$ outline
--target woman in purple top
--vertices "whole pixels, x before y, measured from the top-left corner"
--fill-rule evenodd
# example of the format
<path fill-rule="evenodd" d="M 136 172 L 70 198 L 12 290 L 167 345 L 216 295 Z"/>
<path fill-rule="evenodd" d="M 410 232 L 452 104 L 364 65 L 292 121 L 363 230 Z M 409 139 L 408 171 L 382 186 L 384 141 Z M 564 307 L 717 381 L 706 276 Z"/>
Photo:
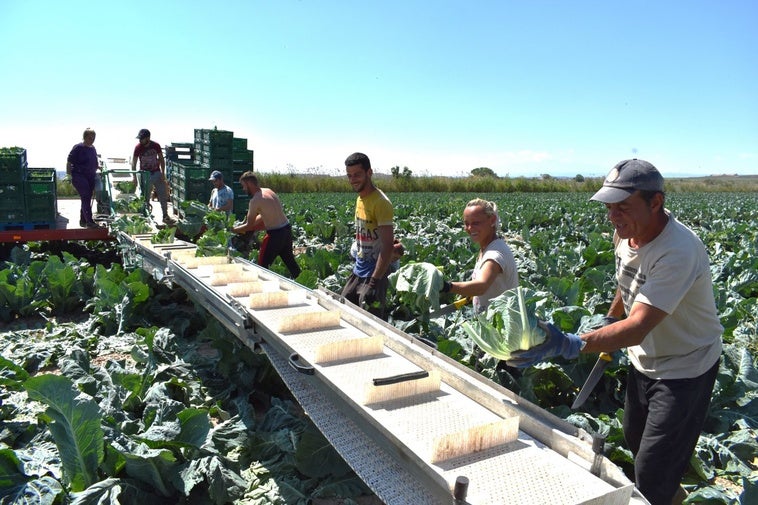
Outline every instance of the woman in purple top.
<path fill-rule="evenodd" d="M 101 228 L 93 219 L 91 204 L 95 185 L 97 168 L 99 164 L 96 150 L 93 145 L 96 135 L 94 130 L 87 128 L 83 134 L 83 141 L 73 147 L 68 156 L 66 167 L 66 171 L 71 177 L 72 184 L 79 194 L 81 199 L 80 226 L 90 228 Z"/>

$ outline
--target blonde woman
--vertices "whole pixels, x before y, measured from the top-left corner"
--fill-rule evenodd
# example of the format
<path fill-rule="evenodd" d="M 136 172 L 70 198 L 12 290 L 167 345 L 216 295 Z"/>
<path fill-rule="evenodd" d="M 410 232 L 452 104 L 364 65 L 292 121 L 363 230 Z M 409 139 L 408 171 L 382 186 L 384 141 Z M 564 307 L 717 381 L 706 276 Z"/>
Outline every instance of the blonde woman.
<path fill-rule="evenodd" d="M 485 310 L 491 299 L 498 296 L 507 290 L 517 287 L 519 281 L 517 269 L 513 254 L 506 242 L 498 234 L 500 223 L 496 203 L 478 198 L 468 202 L 464 209 L 463 215 L 464 227 L 466 232 L 474 243 L 478 244 L 480 249 L 476 264 L 473 271 L 471 280 L 456 282 L 445 281 L 442 292 L 450 292 L 465 297 L 473 299 L 474 309 L 478 312 Z"/>

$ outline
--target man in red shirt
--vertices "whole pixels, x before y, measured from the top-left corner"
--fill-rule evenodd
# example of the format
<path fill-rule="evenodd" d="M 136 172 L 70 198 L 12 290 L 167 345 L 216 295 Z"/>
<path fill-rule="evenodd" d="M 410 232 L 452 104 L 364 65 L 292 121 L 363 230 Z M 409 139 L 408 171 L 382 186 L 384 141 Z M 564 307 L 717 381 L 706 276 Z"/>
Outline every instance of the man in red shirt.
<path fill-rule="evenodd" d="M 146 129 L 141 129 L 137 136 L 139 142 L 135 148 L 132 159 L 132 171 L 135 171 L 138 158 L 140 162 L 140 170 L 150 172 L 149 181 L 146 188 L 143 188 L 143 193 L 148 199 L 154 186 L 161 207 L 163 218 L 164 225 L 171 225 L 176 222 L 169 216 L 167 207 L 168 203 L 168 188 L 165 176 L 165 160 L 160 145 L 156 142 L 152 141 L 150 131 Z"/>

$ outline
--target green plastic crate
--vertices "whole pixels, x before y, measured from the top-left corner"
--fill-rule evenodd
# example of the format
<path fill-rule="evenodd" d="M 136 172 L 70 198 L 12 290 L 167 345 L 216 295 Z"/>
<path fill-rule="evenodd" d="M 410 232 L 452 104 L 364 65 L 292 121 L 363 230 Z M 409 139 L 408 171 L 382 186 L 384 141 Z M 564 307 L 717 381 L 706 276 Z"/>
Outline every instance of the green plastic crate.
<path fill-rule="evenodd" d="M 236 181 L 242 174 L 247 171 L 254 171 L 254 169 L 252 161 L 233 161 L 233 174 Z"/>
<path fill-rule="evenodd" d="M 233 131 L 215 130 L 206 130 L 203 134 L 203 143 L 213 146 L 221 147 L 222 146 L 227 146 L 231 147 L 233 144 Z"/>
<path fill-rule="evenodd" d="M 233 159 L 233 151 L 231 146 L 216 146 L 199 143 L 196 143 L 195 159 L 201 161 L 208 161 L 218 159 L 230 160 Z"/>
<path fill-rule="evenodd" d="M 229 159 L 230 160 L 221 160 L 205 161 L 201 162 L 201 166 L 205 168 L 208 174 L 215 170 L 221 171 L 224 176 L 225 181 L 227 181 L 233 176 L 234 170 L 233 162 Z"/>
<path fill-rule="evenodd" d="M 0 210 L 5 211 L 11 211 L 20 209 L 24 210 L 24 190 L 23 184 L 4 184 L 0 183 Z"/>
<path fill-rule="evenodd" d="M 210 194 L 211 190 L 210 186 L 199 186 L 191 184 L 183 187 L 172 188 L 172 194 L 177 198 L 178 202 L 181 202 L 189 200 L 197 201 L 204 204 L 207 204 L 210 198 Z"/>
<path fill-rule="evenodd" d="M 56 173 L 54 168 L 27 168 L 24 186 L 25 195 L 45 195 L 49 194 L 56 195 L 57 191 L 56 186 Z"/>
<path fill-rule="evenodd" d="M 197 181 L 193 181 L 185 180 L 185 181 L 182 187 L 187 193 L 198 193 L 207 192 L 209 195 L 212 188 L 211 182 L 206 180 Z"/>
<path fill-rule="evenodd" d="M 235 138 L 237 137 L 233 138 L 233 150 L 236 151 L 243 151 L 247 150 L 247 139 L 243 138 Z"/>
<path fill-rule="evenodd" d="M 27 165 L 27 157 L 26 149 L 18 147 L 13 147 L 7 148 L 0 148 L 0 170 L 10 170 L 25 169 Z"/>
<path fill-rule="evenodd" d="M 211 162 L 205 162 L 200 165 L 207 171 L 208 176 L 214 171 L 220 171 L 224 177 L 224 179 L 227 183 L 233 176 L 234 172 L 233 163 L 229 160 L 218 160 Z"/>
<path fill-rule="evenodd" d="M 251 150 L 244 150 L 240 151 L 234 151 L 232 156 L 233 162 L 243 162 L 248 163 L 251 165 L 253 164 L 254 152 Z"/>
<path fill-rule="evenodd" d="M 173 143 L 165 147 L 165 157 L 167 161 L 176 161 L 188 163 L 193 163 L 195 156 L 194 152 L 195 150 L 193 143 Z"/>
<path fill-rule="evenodd" d="M 195 143 L 201 142 L 201 143 L 218 147 L 227 146 L 231 148 L 233 144 L 233 132 L 229 131 L 213 129 L 195 129 Z"/>
<path fill-rule="evenodd" d="M 5 185 L 18 184 L 23 182 L 27 166 L 27 160 L 26 149 L 18 147 L 13 147 L 9 148 L 0 148 L 0 185 Z"/>
<path fill-rule="evenodd" d="M 57 198 L 56 175 L 55 169 L 51 168 L 29 168 L 26 173 L 26 178 L 24 186 L 26 221 L 32 223 L 55 223 L 57 215 Z"/>
<path fill-rule="evenodd" d="M 4 225 L 13 224 L 22 224 L 26 222 L 26 216 L 25 212 L 23 208 L 8 210 L 0 210 L 0 224 Z"/>
<path fill-rule="evenodd" d="M 243 193 L 243 196 L 238 196 L 235 189 L 235 196 L 233 202 L 233 207 L 232 211 L 236 218 L 241 220 L 245 218 L 247 214 L 249 207 L 249 202 L 251 197 Z"/>
<path fill-rule="evenodd" d="M 210 198 L 210 190 L 204 191 L 196 190 L 198 191 L 187 191 L 183 201 L 196 201 L 205 204 L 207 204 Z"/>
<path fill-rule="evenodd" d="M 207 182 L 209 178 L 211 171 L 201 165 L 197 164 L 182 163 L 172 162 L 172 177 L 175 175 L 177 179 L 187 181 L 198 181 L 202 180 Z"/>
<path fill-rule="evenodd" d="M 43 197 L 45 198 L 35 197 L 33 198 L 27 197 L 26 202 L 26 221 L 30 223 L 54 223 L 57 218 L 57 201 L 50 196 Z"/>
<path fill-rule="evenodd" d="M 25 172 L 25 168 L 19 175 L 14 172 L 13 177 L 8 177 L 9 173 L 5 171 L 0 172 L 0 224 L 5 225 L 23 225 L 26 220 L 26 203 L 24 193 L 24 186 L 23 177 Z M 7 153 L 7 148 L 1 149 Z"/>
<path fill-rule="evenodd" d="M 184 174 L 182 173 L 178 173 L 174 170 L 166 170 L 169 172 L 168 176 L 167 181 L 169 185 L 173 185 L 183 181 L 184 179 Z"/>
<path fill-rule="evenodd" d="M 232 188 L 236 200 L 237 196 L 242 197 L 249 198 L 249 197 L 245 192 L 242 186 L 241 182 L 239 182 L 239 178 L 237 178 L 233 183 L 228 185 Z"/>

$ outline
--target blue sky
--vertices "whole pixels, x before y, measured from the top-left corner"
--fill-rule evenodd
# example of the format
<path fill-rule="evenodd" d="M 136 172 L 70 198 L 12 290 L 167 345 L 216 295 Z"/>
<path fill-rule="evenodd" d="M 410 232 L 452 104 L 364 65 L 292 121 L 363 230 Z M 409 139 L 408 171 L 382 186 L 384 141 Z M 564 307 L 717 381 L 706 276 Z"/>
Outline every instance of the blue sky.
<path fill-rule="evenodd" d="M 67 153 L 87 126 L 97 130 L 96 148 L 103 157 L 130 157 L 139 128 L 149 128 L 158 143 L 192 142 L 194 129 L 219 127 L 249 140 L 258 171 L 344 173 L 343 159 L 355 150 L 369 154 L 376 171 L 388 174 L 392 166 L 408 167 L 416 175 L 466 175 L 475 167 L 488 166 L 501 176 L 604 175 L 617 161 L 635 156 L 653 162 L 664 175 L 758 174 L 758 6 L 754 0 L 628 1 L 315 1 L 107 1 L 0 0 L 0 146 L 26 147 L 30 166 L 63 168 Z"/>

